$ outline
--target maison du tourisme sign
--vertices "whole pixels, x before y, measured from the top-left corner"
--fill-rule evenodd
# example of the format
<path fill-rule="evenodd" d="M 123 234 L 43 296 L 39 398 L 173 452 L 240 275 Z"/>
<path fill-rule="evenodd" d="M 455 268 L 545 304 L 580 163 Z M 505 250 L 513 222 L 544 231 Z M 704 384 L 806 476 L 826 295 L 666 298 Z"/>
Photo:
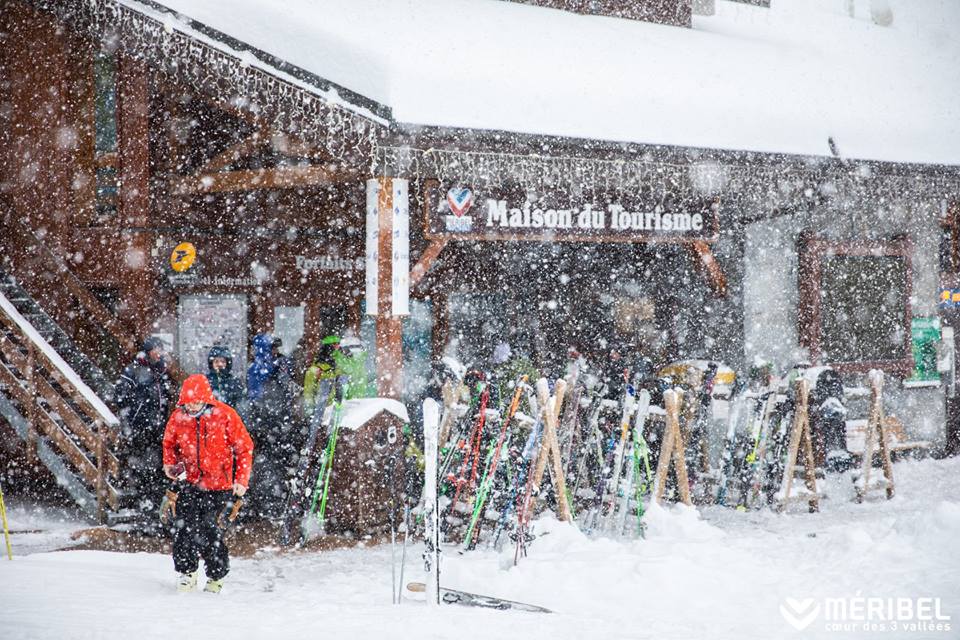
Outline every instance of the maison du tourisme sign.
<path fill-rule="evenodd" d="M 472 239 L 535 240 L 598 240 L 625 241 L 714 240 L 718 231 L 718 201 L 704 198 L 681 201 L 669 197 L 655 198 L 648 195 L 633 197 L 591 194 L 575 202 L 566 194 L 548 194 L 533 200 L 523 192 L 513 194 L 479 193 L 466 185 L 427 184 L 425 198 L 427 236 Z"/>

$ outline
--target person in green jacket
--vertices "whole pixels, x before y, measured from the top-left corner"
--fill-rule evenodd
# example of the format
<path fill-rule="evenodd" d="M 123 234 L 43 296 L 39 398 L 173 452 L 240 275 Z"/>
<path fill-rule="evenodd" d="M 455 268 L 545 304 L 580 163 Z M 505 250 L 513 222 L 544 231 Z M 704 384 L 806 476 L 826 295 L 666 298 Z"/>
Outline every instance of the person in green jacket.
<path fill-rule="evenodd" d="M 315 355 L 312 363 L 305 373 L 303 391 L 304 414 L 311 417 L 316 407 L 316 395 L 318 391 L 320 380 L 333 379 L 337 376 L 337 363 L 335 358 L 339 345 L 339 336 L 332 335 L 325 337 Z"/>
<path fill-rule="evenodd" d="M 348 377 L 348 382 L 345 392 L 345 399 L 363 398 L 375 396 L 376 393 L 368 378 L 366 364 L 367 354 L 358 338 L 348 335 L 339 341 L 339 349 L 334 352 L 333 357 L 336 364 L 336 375 L 344 375 Z"/>

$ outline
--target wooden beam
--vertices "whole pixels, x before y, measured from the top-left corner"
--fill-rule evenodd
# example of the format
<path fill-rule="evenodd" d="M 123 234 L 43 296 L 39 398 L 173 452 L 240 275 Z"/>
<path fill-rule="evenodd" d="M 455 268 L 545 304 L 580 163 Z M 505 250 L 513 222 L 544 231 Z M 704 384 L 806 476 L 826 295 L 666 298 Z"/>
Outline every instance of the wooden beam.
<path fill-rule="evenodd" d="M 727 280 L 722 268 L 716 259 L 709 244 L 701 240 L 697 240 L 687 245 L 692 253 L 698 270 L 700 270 L 706 275 L 708 283 L 716 297 L 727 297 Z"/>
<path fill-rule="evenodd" d="M 289 166 L 255 170 L 247 170 L 213 173 L 203 175 L 182 177 L 171 180 L 170 191 L 176 195 L 187 195 L 201 193 L 212 193 L 259 190 L 264 189 L 278 189 L 339 184 L 361 179 L 359 171 L 333 171 L 319 166 Z"/>
<path fill-rule="evenodd" d="M 572 514 L 568 501 L 563 465 L 557 436 L 558 422 L 566 389 L 566 380 L 562 378 L 557 380 L 555 388 L 555 395 L 551 398 L 546 378 L 540 378 L 537 382 L 537 393 L 544 419 L 544 437 L 533 480 L 534 488 L 534 495 L 538 493 L 547 461 L 551 462 L 551 476 L 553 483 L 553 489 L 558 507 L 557 517 L 562 521 L 573 522 Z"/>
<path fill-rule="evenodd" d="M 262 147 L 269 147 L 287 156 L 320 160 L 330 160 L 330 156 L 313 145 L 296 139 L 291 139 L 287 134 L 280 132 L 273 132 L 263 127 L 236 143 L 230 146 L 205 162 L 195 173 L 199 175 L 220 172 L 242 158 L 253 154 Z M 278 137 L 283 141 L 277 146 L 274 140 Z"/>
<path fill-rule="evenodd" d="M 449 237 L 443 237 L 432 240 L 424 251 L 417 263 L 411 270 L 409 280 L 410 288 L 413 289 L 432 267 L 435 262 L 449 241 Z"/>
<path fill-rule="evenodd" d="M 796 383 L 796 402 L 791 430 L 787 456 L 783 474 L 779 496 L 778 510 L 782 511 L 787 507 L 791 499 L 791 494 L 797 463 L 797 457 L 803 444 L 804 471 L 807 493 L 804 498 L 807 502 L 811 513 L 819 511 L 819 498 L 817 491 L 811 436 L 810 432 L 808 404 L 810 389 L 809 381 L 801 377 Z"/>
<path fill-rule="evenodd" d="M 228 147 L 223 151 L 206 161 L 196 173 L 199 174 L 207 174 L 221 171 L 243 157 L 252 154 L 260 147 L 267 143 L 269 139 L 266 131 L 261 129 L 252 133 L 251 135 Z"/>
<path fill-rule="evenodd" d="M 892 499 L 895 494 L 892 463 L 884 425 L 883 390 L 884 377 L 882 371 L 874 370 L 869 373 L 871 393 L 870 407 L 866 432 L 860 477 L 856 481 L 856 501 L 860 504 L 871 489 L 870 475 L 873 469 L 873 453 L 879 451 L 884 479 L 883 483 L 887 499 Z"/>
<path fill-rule="evenodd" d="M 664 392 L 664 404 L 666 413 L 664 434 L 656 470 L 653 499 L 659 504 L 664 496 L 667 476 L 672 461 L 674 466 L 680 500 L 687 505 L 691 505 L 688 478 L 685 459 L 684 445 L 679 426 L 679 416 L 683 393 L 678 389 L 669 389 Z"/>

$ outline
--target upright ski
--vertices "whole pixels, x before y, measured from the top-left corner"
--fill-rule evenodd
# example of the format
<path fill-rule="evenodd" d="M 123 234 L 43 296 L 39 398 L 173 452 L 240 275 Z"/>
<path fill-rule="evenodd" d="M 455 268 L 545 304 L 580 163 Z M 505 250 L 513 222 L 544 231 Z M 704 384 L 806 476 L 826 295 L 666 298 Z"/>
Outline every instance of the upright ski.
<path fill-rule="evenodd" d="M 423 513 L 425 528 L 424 533 L 425 547 L 423 556 L 428 606 L 434 606 L 439 603 L 439 541 L 438 496 L 437 490 L 438 478 L 437 470 L 438 452 L 437 440 L 440 423 L 439 408 L 435 400 L 428 398 L 423 402 L 423 419 L 425 470 L 425 484 L 423 494 Z"/>
<path fill-rule="evenodd" d="M 292 532 L 295 525 L 304 515 L 304 503 L 309 493 L 306 485 L 310 469 L 314 466 L 316 445 L 322 424 L 324 411 L 335 381 L 331 379 L 325 379 L 320 381 L 316 396 L 316 409 L 311 418 L 308 436 L 302 450 L 298 465 L 289 489 L 286 506 L 283 513 L 280 539 L 281 545 L 290 545 Z"/>
<path fill-rule="evenodd" d="M 322 534 L 325 526 L 325 514 L 329 493 L 331 477 L 337 440 L 342 419 L 344 393 L 347 381 L 347 376 L 340 376 L 335 380 L 334 401 L 328 443 L 321 460 L 321 466 L 314 487 L 309 515 L 316 518 Z M 307 529 L 303 526 L 302 537 L 306 539 Z"/>

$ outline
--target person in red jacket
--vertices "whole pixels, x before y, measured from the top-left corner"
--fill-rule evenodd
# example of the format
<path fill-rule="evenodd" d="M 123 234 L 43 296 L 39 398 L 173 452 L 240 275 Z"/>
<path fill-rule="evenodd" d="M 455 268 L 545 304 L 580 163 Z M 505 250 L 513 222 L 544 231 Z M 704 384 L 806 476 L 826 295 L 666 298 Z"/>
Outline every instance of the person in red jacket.
<path fill-rule="evenodd" d="M 218 593 L 229 570 L 229 556 L 218 521 L 232 495 L 242 497 L 246 492 L 251 474 L 253 442 L 239 415 L 233 408 L 215 399 L 209 383 L 204 375 L 190 375 L 183 383 L 177 406 L 167 422 L 163 439 L 163 469 L 166 476 L 177 483 L 167 494 L 161 514 L 162 521 L 172 517 L 176 528 L 173 546 L 174 567 L 180 574 L 178 591 L 191 591 L 196 588 L 200 557 L 204 560 L 207 580 L 205 591 Z"/>

